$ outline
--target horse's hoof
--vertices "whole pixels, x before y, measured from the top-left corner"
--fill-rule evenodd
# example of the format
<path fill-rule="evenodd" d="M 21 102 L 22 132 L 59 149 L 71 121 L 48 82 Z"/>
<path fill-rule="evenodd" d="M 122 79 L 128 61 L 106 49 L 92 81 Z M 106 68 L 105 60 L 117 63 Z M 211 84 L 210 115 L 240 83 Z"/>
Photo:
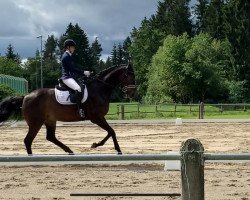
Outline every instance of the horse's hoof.
<path fill-rule="evenodd" d="M 118 155 L 122 155 L 122 152 L 118 152 Z"/>
<path fill-rule="evenodd" d="M 92 148 L 97 148 L 97 143 L 93 143 L 91 147 Z"/>
<path fill-rule="evenodd" d="M 67 154 L 69 155 L 76 155 L 73 153 L 74 152 Z"/>

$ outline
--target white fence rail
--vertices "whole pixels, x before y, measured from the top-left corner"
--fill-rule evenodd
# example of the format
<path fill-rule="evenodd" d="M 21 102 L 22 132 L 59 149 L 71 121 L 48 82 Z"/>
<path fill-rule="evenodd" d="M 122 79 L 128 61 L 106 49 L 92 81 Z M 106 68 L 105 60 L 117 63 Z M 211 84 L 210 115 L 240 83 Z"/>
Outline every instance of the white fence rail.
<path fill-rule="evenodd" d="M 215 161 L 219 160 L 236 161 L 234 160 L 249 161 L 250 159 L 250 153 L 232 154 L 224 154 L 208 153 L 204 153 L 204 149 L 202 144 L 198 140 L 194 139 L 190 139 L 183 143 L 179 153 L 173 154 L 149 154 L 141 155 L 143 154 L 120 155 L 40 155 L 18 156 L 0 156 L 0 164 L 6 163 L 35 162 L 62 162 L 60 163 L 69 162 L 75 162 L 84 161 L 95 162 L 102 161 L 106 162 L 113 161 L 131 161 L 135 162 L 140 161 L 156 161 L 177 160 L 181 160 L 181 166 L 182 200 L 204 200 L 204 165 L 206 160 L 211 160 Z M 151 193 L 143 194 L 130 194 L 126 193 L 122 194 L 113 194 L 109 193 L 97 194 L 89 194 L 79 193 L 77 194 L 71 194 L 71 196 L 180 196 L 180 194 L 171 193 L 159 194 L 149 194 Z"/>
<path fill-rule="evenodd" d="M 105 162 L 124 161 L 155 161 L 180 160 L 181 158 L 181 153 L 178 153 L 174 154 L 170 154 L 172 155 L 166 154 L 134 154 L 128 155 L 130 154 L 124 155 L 94 155 L 96 154 L 90 155 L 92 154 L 84 155 L 33 155 L 25 156 L 27 155 L 17 156 L 6 156 L 4 155 L 0 156 L 0 163 L 26 162 L 63 162 L 77 162 L 83 161 L 90 162 L 97 162 L 101 161 Z M 208 160 L 239 160 L 243 161 L 244 160 L 250 160 L 250 153 L 232 154 L 204 153 L 204 157 L 205 161 Z"/>

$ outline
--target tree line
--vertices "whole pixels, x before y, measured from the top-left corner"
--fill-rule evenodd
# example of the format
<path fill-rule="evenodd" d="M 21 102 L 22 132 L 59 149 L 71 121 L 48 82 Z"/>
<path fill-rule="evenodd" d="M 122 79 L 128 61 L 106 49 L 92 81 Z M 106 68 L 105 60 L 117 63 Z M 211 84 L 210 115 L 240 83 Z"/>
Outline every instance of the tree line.
<path fill-rule="evenodd" d="M 213 103 L 222 102 L 234 103 L 249 102 L 250 98 L 250 2 L 241 0 L 197 0 L 195 5 L 191 7 L 190 0 L 163 0 L 158 2 L 156 12 L 151 17 L 143 19 L 139 27 L 134 27 L 128 37 L 122 42 L 114 45 L 109 57 L 104 61 L 100 59 L 102 50 L 101 45 L 97 37 L 90 45 L 87 35 L 79 25 L 70 23 L 63 34 L 58 39 L 53 35 L 49 35 L 44 45 L 43 59 L 44 67 L 44 87 L 54 87 L 60 75 L 60 60 L 64 40 L 68 38 L 74 39 L 78 45 L 74 59 L 79 69 L 92 71 L 96 73 L 113 65 L 126 64 L 131 56 L 135 70 L 137 89 L 136 100 L 148 103 L 165 103 L 169 102 L 186 103 L 196 103 L 200 101 Z M 40 54 L 38 50 L 33 58 L 29 58 L 27 62 L 20 68 L 20 55 L 13 53 L 13 48 L 10 44 L 7 50 L 6 56 L 0 58 L 0 73 L 22 76 L 29 81 L 30 90 L 39 88 L 39 81 Z M 120 93 L 116 92 L 113 100 L 121 100 Z"/>
<path fill-rule="evenodd" d="M 132 43 L 130 49 L 136 71 L 138 88 L 138 99 L 146 102 L 155 103 L 168 102 L 193 103 L 201 101 L 214 103 L 219 102 L 248 102 L 250 98 L 250 1 L 237 0 L 197 0 L 195 7 L 190 7 L 190 0 L 179 0 L 177 1 L 167 0 L 158 3 L 158 7 L 157 12 L 148 19 L 143 20 L 139 28 L 134 28 L 131 34 Z"/>

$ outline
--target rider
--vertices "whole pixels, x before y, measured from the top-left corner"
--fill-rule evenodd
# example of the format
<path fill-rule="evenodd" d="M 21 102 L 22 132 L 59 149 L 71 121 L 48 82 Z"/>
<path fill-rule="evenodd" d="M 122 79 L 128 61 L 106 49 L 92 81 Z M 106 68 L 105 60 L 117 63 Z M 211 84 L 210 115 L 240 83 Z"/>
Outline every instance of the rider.
<path fill-rule="evenodd" d="M 72 54 L 74 53 L 76 47 L 76 43 L 71 39 L 67 39 L 64 43 L 64 52 L 61 59 L 62 76 L 61 77 L 62 82 L 75 91 L 76 100 L 77 108 L 78 106 L 78 111 L 81 117 L 82 118 L 86 117 L 85 116 L 82 103 L 81 102 L 83 96 L 80 85 L 76 82 L 75 77 L 75 75 L 80 75 L 84 74 L 82 71 L 76 68 L 75 69 L 74 63 L 72 58 Z"/>

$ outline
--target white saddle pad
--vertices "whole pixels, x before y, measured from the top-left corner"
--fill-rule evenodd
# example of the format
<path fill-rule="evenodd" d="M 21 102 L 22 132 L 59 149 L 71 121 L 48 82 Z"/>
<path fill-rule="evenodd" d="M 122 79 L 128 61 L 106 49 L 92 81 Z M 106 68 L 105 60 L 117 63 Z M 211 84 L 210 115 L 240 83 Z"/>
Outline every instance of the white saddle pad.
<path fill-rule="evenodd" d="M 77 103 L 74 103 L 70 102 L 69 93 L 69 91 L 64 91 L 58 90 L 56 87 L 55 90 L 55 96 L 58 103 L 65 105 L 72 105 Z M 85 85 L 83 100 L 82 98 L 82 103 L 84 103 L 87 99 L 88 95 L 88 91 L 86 86 Z"/>

